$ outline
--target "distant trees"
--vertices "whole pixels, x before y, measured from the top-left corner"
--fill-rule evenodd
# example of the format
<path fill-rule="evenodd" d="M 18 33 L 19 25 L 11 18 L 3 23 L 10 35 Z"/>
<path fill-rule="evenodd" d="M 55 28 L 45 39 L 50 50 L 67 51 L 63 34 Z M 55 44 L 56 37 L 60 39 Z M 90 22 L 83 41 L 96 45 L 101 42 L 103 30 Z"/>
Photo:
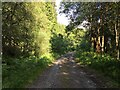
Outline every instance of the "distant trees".
<path fill-rule="evenodd" d="M 120 44 L 119 46 L 120 41 L 119 34 L 120 36 L 119 24 L 120 20 L 119 19 L 119 12 L 118 10 L 120 6 L 120 3 L 118 2 L 105 2 L 107 3 L 99 2 L 90 3 L 80 2 L 62 2 L 61 7 L 64 9 L 60 12 L 64 12 L 71 20 L 72 24 L 70 24 L 73 28 L 80 24 L 81 22 L 85 20 L 89 22 L 90 22 L 90 28 L 88 32 L 89 32 L 89 36 L 92 50 L 99 52 L 105 53 L 103 52 L 105 52 L 110 54 L 118 59 L 119 59 L 120 53 L 119 55 L 120 48 Z"/>
<path fill-rule="evenodd" d="M 66 53 L 67 53 L 67 52 L 69 48 L 70 43 L 69 42 L 71 41 L 69 41 L 65 32 L 65 27 L 66 26 L 62 25 L 59 24 L 55 26 L 56 29 L 52 31 L 52 35 L 50 40 L 51 46 L 51 52 L 52 50 L 53 54 L 62 55 Z"/>

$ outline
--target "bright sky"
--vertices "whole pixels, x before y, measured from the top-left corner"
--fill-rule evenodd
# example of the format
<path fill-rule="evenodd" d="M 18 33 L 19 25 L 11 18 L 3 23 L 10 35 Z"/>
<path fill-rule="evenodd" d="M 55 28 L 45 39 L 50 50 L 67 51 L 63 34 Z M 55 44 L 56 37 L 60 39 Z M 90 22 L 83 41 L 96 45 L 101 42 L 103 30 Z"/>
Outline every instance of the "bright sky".
<path fill-rule="evenodd" d="M 63 1 L 61 0 L 56 0 L 56 4 L 57 8 L 56 6 L 58 16 L 57 14 L 57 22 L 64 25 L 68 25 L 69 24 L 69 20 L 65 17 L 65 14 L 61 14 L 61 15 L 58 13 L 60 5 L 60 1 Z"/>
<path fill-rule="evenodd" d="M 56 4 L 57 8 L 56 6 L 58 16 L 57 14 L 57 22 L 59 23 L 67 26 L 69 24 L 69 20 L 65 17 L 65 14 L 60 15 L 58 11 L 59 11 L 60 3 L 62 0 L 56 0 Z M 79 24 L 77 28 L 80 28 L 85 29 L 85 27 L 83 27 L 84 22 L 85 23 L 89 23 L 87 21 L 83 21 L 80 25 Z"/>

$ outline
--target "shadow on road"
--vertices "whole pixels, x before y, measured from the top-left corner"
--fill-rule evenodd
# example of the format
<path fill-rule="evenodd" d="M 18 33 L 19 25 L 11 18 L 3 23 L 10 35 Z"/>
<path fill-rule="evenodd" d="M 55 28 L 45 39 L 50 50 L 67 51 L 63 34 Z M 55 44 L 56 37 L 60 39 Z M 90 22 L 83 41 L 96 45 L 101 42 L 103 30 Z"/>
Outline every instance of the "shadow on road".
<path fill-rule="evenodd" d="M 35 82 L 33 82 L 33 84 L 28 87 L 30 88 L 96 88 L 96 84 L 90 79 L 86 76 L 86 73 L 81 70 L 75 62 L 74 57 L 75 52 L 70 52 L 62 56 L 53 63 L 55 64 L 41 74 Z"/>

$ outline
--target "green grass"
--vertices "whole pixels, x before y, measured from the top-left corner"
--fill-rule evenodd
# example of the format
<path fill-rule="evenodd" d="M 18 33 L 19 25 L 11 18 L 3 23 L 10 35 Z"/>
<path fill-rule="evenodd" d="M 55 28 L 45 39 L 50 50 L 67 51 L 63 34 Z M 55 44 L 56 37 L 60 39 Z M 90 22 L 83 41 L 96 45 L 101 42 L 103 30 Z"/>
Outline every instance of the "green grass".
<path fill-rule="evenodd" d="M 104 75 L 109 77 L 120 85 L 120 78 L 119 80 L 120 76 L 120 61 L 117 60 L 106 54 L 102 55 L 98 54 L 94 52 L 87 52 L 83 51 L 85 52 L 80 51 L 82 52 L 77 52 L 76 55 L 76 62 L 81 63 L 79 64 L 85 65 L 94 69 L 98 71 L 99 72 L 103 73 Z"/>
<path fill-rule="evenodd" d="M 3 58 L 3 61 L 7 61 L 7 65 L 5 62 L 2 66 L 2 72 L 3 70 L 2 75 L 3 75 L 2 78 L 3 79 L 2 82 L 2 88 L 22 88 L 26 87 L 27 84 L 32 83 L 32 81 L 36 79 L 36 78 L 40 73 L 41 72 L 49 65 L 47 64 L 53 63 L 51 62 L 53 61 L 48 58 L 44 56 L 40 58 L 33 57 L 25 58 L 18 58 L 20 59 L 14 58 Z"/>

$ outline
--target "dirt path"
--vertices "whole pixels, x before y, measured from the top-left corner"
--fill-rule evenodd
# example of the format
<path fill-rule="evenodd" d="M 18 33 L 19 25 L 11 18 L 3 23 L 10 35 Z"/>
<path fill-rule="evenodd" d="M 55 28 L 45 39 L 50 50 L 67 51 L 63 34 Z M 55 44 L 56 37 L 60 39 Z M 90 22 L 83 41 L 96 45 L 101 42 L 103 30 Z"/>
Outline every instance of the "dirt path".
<path fill-rule="evenodd" d="M 97 88 L 97 84 L 88 76 L 91 76 L 85 73 L 87 72 L 83 72 L 85 71 L 81 69 L 83 68 L 79 68 L 79 67 L 75 62 L 73 57 L 74 53 L 68 53 L 57 60 L 54 65 L 45 71 L 44 71 L 42 75 L 41 74 L 35 82 L 34 81 L 32 85 L 29 85 L 29 88 Z"/>

